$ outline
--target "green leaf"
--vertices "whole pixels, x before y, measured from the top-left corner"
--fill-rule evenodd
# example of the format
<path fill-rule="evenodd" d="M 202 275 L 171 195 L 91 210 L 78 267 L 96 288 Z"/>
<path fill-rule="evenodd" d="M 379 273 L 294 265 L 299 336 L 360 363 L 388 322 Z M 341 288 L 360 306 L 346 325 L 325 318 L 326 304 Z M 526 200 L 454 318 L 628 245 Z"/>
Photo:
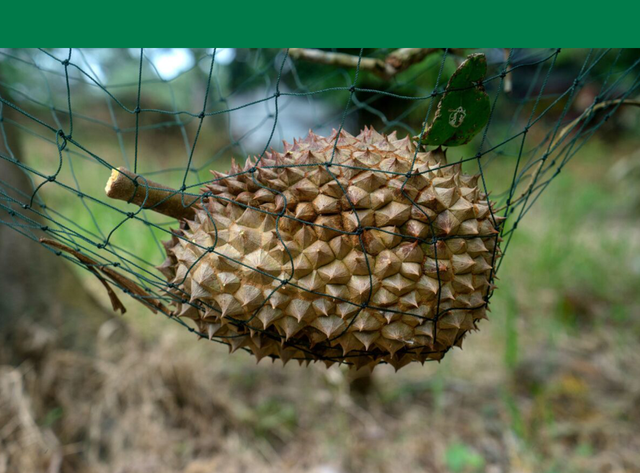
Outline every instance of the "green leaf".
<path fill-rule="evenodd" d="M 490 101 L 481 83 L 486 74 L 487 66 L 485 55 L 480 53 L 470 55 L 458 68 L 451 77 L 448 83 L 444 94 L 438 105 L 433 122 L 427 127 L 421 142 L 426 145 L 441 146 L 457 146 L 467 144 L 488 122 L 490 110 Z"/>

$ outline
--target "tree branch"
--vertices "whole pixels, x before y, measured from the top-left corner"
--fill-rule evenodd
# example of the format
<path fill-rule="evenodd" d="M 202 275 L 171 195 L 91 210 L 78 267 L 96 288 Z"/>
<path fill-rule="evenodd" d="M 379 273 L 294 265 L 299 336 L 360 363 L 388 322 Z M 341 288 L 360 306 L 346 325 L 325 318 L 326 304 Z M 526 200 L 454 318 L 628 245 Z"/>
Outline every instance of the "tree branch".
<path fill-rule="evenodd" d="M 375 74 L 384 79 L 391 79 L 396 75 L 422 60 L 429 55 L 444 50 L 441 48 L 400 48 L 387 55 L 385 59 L 360 57 L 344 53 L 339 53 L 323 51 L 318 49 L 298 48 L 289 48 L 289 54 L 292 59 L 305 61 L 348 68 L 356 68 L 360 59 L 360 70 L 366 70 Z"/>
<path fill-rule="evenodd" d="M 640 107 L 640 100 L 634 99 L 616 99 L 597 103 L 599 104 L 593 104 L 582 112 L 577 118 L 561 129 L 557 136 L 548 148 L 553 151 L 559 142 L 585 118 L 599 110 L 614 105 L 628 105 Z M 545 161 L 540 159 L 534 170 L 530 175 L 530 182 L 520 196 L 510 203 L 509 206 L 513 206 L 526 197 L 533 191 L 533 188 L 541 172 Z M 506 205 L 496 210 L 496 212 L 504 210 L 507 206 Z"/>

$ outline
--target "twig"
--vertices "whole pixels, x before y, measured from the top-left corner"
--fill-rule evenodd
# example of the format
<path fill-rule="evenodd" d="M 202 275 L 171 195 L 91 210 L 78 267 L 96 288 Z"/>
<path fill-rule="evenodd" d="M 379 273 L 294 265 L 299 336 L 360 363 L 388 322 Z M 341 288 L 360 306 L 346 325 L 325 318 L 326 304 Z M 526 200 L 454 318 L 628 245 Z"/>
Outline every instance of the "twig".
<path fill-rule="evenodd" d="M 105 188 L 106 195 L 111 198 L 128 202 L 177 219 L 193 219 L 195 215 L 195 206 L 200 197 L 185 194 L 147 179 L 121 167 L 113 170 Z"/>
<path fill-rule="evenodd" d="M 385 59 L 360 57 L 344 53 L 339 53 L 324 51 L 318 49 L 296 48 L 290 48 L 289 53 L 290 57 L 297 60 L 300 59 L 311 62 L 332 65 L 339 67 L 354 68 L 358 66 L 358 61 L 360 61 L 360 69 L 369 71 L 385 79 L 391 79 L 396 75 L 422 60 L 429 55 L 443 50 L 440 48 L 400 48 L 387 55 Z"/>
<path fill-rule="evenodd" d="M 598 110 L 613 105 L 630 105 L 640 107 L 640 100 L 624 99 L 617 99 L 613 100 L 607 101 L 592 105 L 583 111 L 583 113 L 563 128 L 559 133 L 548 149 L 553 150 L 558 143 L 576 126 L 584 119 Z M 527 187 L 519 197 L 510 203 L 510 205 L 516 204 L 531 192 L 544 163 L 544 160 L 541 159 L 533 172 L 530 174 L 531 178 Z M 505 209 L 507 207 L 503 206 L 495 211 L 498 212 Z"/>
<path fill-rule="evenodd" d="M 137 297 L 136 299 L 140 301 L 155 313 L 159 310 L 166 313 L 166 308 L 159 302 L 155 301 L 151 295 L 141 288 L 138 284 L 117 272 L 109 268 L 102 265 L 91 258 L 57 241 L 46 238 L 40 238 L 39 242 L 66 252 L 74 256 L 90 271 L 99 279 L 106 289 L 112 304 L 114 311 L 120 310 L 124 314 L 126 309 L 115 293 L 108 284 L 106 280 L 98 271 L 103 273 L 114 282 L 127 290 Z"/>
<path fill-rule="evenodd" d="M 429 55 L 443 50 L 440 48 L 399 48 L 388 55 L 385 59 L 385 63 L 394 69 L 394 75 L 403 71 L 415 64 L 420 62 Z"/>
<path fill-rule="evenodd" d="M 599 109 L 618 104 L 625 105 L 640 106 L 640 100 L 624 99 L 616 99 L 595 104 L 589 107 L 578 117 L 562 129 L 557 137 L 552 144 L 552 148 L 582 120 Z"/>

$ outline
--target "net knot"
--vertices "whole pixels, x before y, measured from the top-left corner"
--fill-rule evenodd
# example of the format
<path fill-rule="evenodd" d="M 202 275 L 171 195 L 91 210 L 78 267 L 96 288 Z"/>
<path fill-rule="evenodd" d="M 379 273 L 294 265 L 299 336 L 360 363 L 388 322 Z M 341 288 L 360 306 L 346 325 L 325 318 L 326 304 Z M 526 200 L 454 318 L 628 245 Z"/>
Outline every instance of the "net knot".
<path fill-rule="evenodd" d="M 62 151 L 66 148 L 67 144 L 67 141 L 71 139 L 71 135 L 65 135 L 64 131 L 62 129 L 58 129 L 56 133 L 56 137 L 57 137 L 56 141 L 58 141 L 58 137 L 62 139 L 62 143 L 60 145 L 58 142 L 58 147 L 60 151 Z"/>
<path fill-rule="evenodd" d="M 133 113 L 138 114 L 142 111 L 141 110 L 139 106 L 137 106 L 133 111 Z"/>
<path fill-rule="evenodd" d="M 198 116 L 198 117 L 200 120 L 204 119 L 205 115 L 205 113 L 203 110 Z"/>
<path fill-rule="evenodd" d="M 47 177 L 47 181 L 50 182 L 54 182 L 56 180 L 56 176 L 55 175 L 51 175 Z"/>
<path fill-rule="evenodd" d="M 66 60 L 63 60 L 61 64 L 65 67 L 68 67 L 70 63 L 69 59 L 64 59 Z"/>
<path fill-rule="evenodd" d="M 134 218 L 135 216 L 134 212 L 127 212 L 127 214 L 126 214 L 128 218 Z"/>

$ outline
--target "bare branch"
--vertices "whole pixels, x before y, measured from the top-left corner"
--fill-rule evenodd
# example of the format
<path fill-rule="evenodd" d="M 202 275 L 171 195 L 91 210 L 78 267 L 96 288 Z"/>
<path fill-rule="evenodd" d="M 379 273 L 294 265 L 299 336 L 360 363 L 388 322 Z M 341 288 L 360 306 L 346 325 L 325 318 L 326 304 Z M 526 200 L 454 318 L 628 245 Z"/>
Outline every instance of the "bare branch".
<path fill-rule="evenodd" d="M 296 48 L 291 48 L 289 51 L 289 56 L 296 60 L 300 59 L 310 62 L 349 68 L 356 68 L 360 58 L 360 69 L 368 71 L 373 73 L 384 79 L 390 79 L 415 64 L 420 62 L 429 55 L 443 50 L 440 48 L 399 48 L 388 55 L 384 59 L 360 57 L 348 54 L 323 51 L 318 49 Z"/>
<path fill-rule="evenodd" d="M 300 59 L 311 62 L 348 68 L 357 68 L 359 57 L 348 54 L 323 51 L 318 49 L 292 48 L 289 51 L 289 56 L 296 60 Z M 360 64 L 360 69 L 372 72 L 382 77 L 389 77 L 395 74 L 393 67 L 386 64 L 383 60 L 374 58 L 366 58 L 362 57 Z"/>
<path fill-rule="evenodd" d="M 616 99 L 602 102 L 597 104 L 593 104 L 583 111 L 577 118 L 561 129 L 557 136 L 548 148 L 552 151 L 555 150 L 556 146 L 563 140 L 565 136 L 575 128 L 582 120 L 591 115 L 600 109 L 615 105 L 628 105 L 640 107 L 640 100 L 634 99 Z M 540 159 L 534 170 L 529 176 L 530 182 L 520 196 L 508 204 L 512 206 L 528 196 L 533 190 L 535 184 L 542 171 L 545 161 Z M 506 205 L 496 210 L 498 212 L 505 209 Z"/>
<path fill-rule="evenodd" d="M 440 48 L 400 48 L 387 55 L 385 62 L 394 68 L 396 74 L 423 60 L 426 56 L 443 50 Z"/>

